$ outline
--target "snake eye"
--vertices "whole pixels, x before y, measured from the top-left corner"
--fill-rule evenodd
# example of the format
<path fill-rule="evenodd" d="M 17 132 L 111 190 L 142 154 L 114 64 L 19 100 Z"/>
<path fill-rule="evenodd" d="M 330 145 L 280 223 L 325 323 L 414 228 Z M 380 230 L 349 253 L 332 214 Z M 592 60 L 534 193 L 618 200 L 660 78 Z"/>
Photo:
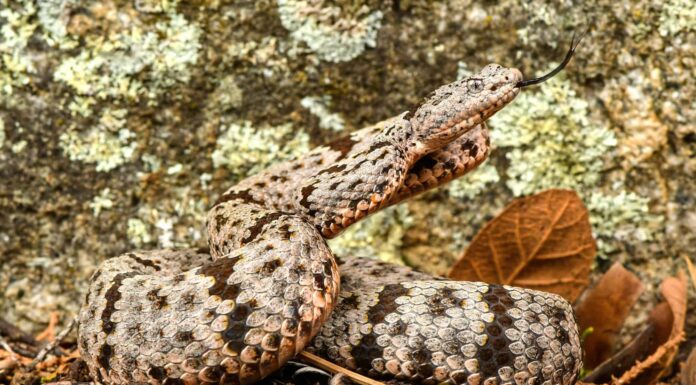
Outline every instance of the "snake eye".
<path fill-rule="evenodd" d="M 473 78 L 468 80 L 467 85 L 468 90 L 474 92 L 480 92 L 483 88 L 483 83 L 482 79 L 478 78 Z"/>

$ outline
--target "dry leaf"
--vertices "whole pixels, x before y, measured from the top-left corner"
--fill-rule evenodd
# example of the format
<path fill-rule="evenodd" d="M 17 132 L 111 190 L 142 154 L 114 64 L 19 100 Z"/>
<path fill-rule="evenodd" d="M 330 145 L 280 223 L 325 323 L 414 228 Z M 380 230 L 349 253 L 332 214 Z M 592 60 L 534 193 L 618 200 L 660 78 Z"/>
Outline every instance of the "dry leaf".
<path fill-rule="evenodd" d="M 572 302 L 587 285 L 590 266 L 596 254 L 596 244 L 592 236 L 587 209 L 574 191 L 553 189 L 532 196 L 515 199 L 501 214 L 491 221 L 478 233 L 467 250 L 454 265 L 449 272 L 449 277 L 458 280 L 481 281 L 519 286 L 558 293 Z"/>
<path fill-rule="evenodd" d="M 59 313 L 55 311 L 50 313 L 49 323 L 46 328 L 34 338 L 39 341 L 53 341 L 55 338 L 55 334 L 56 334 L 55 330 L 59 320 Z"/>
<path fill-rule="evenodd" d="M 616 262 L 602 277 L 596 285 L 586 292 L 581 301 L 575 308 L 580 330 L 583 331 L 592 326 L 593 331 L 585 340 L 583 346 L 585 353 L 584 367 L 593 368 L 608 359 L 614 352 L 616 338 L 624 324 L 625 320 L 636 301 L 643 291 L 644 287 L 639 278 L 634 274 L 623 267 L 620 263 Z"/>
<path fill-rule="evenodd" d="M 684 364 L 682 368 L 681 375 L 681 385 L 696 385 L 696 347 L 691 352 Z"/>
<path fill-rule="evenodd" d="M 668 371 L 677 352 L 683 333 L 686 310 L 686 276 L 681 270 L 676 277 L 668 277 L 662 282 L 661 293 L 665 300 L 656 306 L 651 313 L 647 328 L 626 347 L 592 371 L 583 381 L 597 383 L 609 383 L 614 378 L 631 379 L 622 383 L 633 385 L 644 385 L 653 384 Z"/>

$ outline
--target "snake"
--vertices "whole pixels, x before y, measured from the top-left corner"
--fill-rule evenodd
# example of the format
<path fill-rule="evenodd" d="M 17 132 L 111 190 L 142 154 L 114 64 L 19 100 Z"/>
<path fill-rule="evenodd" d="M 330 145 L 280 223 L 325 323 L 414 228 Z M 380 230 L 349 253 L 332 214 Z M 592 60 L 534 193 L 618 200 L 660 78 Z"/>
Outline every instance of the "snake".
<path fill-rule="evenodd" d="M 370 214 L 448 182 L 472 170 L 486 159 L 491 149 L 486 120 L 509 103 L 528 85 L 541 83 L 566 66 L 577 44 L 575 40 L 562 63 L 542 78 L 523 80 L 520 70 L 489 63 L 478 73 L 438 88 L 413 109 L 319 147 L 294 160 L 283 162 L 239 182 L 223 193 L 207 214 L 208 247 L 197 249 L 134 251 L 104 261 L 93 273 L 79 317 L 78 348 L 94 380 L 104 384 L 253 384 L 270 375 L 305 349 L 353 371 L 375 378 L 429 385 L 573 384 L 577 379 L 583 361 L 578 329 L 571 305 L 559 295 L 500 284 L 453 281 L 371 259 L 334 257 L 326 241 Z"/>

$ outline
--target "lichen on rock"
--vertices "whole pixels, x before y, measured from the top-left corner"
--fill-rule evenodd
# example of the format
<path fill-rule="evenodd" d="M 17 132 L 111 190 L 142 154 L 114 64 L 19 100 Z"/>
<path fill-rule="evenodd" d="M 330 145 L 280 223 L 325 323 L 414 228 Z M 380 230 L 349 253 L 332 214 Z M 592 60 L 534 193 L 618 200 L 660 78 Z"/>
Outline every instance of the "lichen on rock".
<path fill-rule="evenodd" d="M 346 16 L 340 7 L 327 4 L 325 0 L 278 0 L 278 10 L 282 24 L 291 34 L 293 38 L 304 43 L 323 60 L 331 62 L 343 62 L 351 60 L 360 55 L 366 47 L 375 47 L 377 34 L 381 26 L 382 12 L 378 10 L 372 11 L 366 6 L 360 7 L 352 16 Z"/>
<path fill-rule="evenodd" d="M 601 192 L 601 181 L 611 155 L 616 153 L 617 142 L 616 135 L 606 126 L 590 121 L 589 105 L 585 99 L 578 96 L 565 77 L 561 75 L 545 83 L 543 87 L 520 94 L 515 102 L 498 113 L 490 122 L 493 129 L 491 133 L 492 141 L 497 148 L 503 149 L 509 164 L 505 170 L 506 185 L 515 196 L 527 195 L 553 188 L 563 188 L 575 190 L 582 196 L 589 208 L 594 234 L 598 238 L 600 255 L 605 256 L 614 250 L 613 242 L 626 239 L 628 234 L 634 235 L 634 240 L 641 241 L 651 239 L 651 233 L 643 228 L 655 221 L 648 208 L 649 199 L 625 190 L 623 183 L 615 183 L 608 193 Z M 616 237 L 618 231 L 624 232 L 625 236 Z"/>
<path fill-rule="evenodd" d="M 449 183 L 448 190 L 450 197 L 457 199 L 473 199 L 484 192 L 487 187 L 500 181 L 500 177 L 495 166 L 492 165 L 490 161 L 487 161 L 482 164 L 462 178 L 457 179 Z"/>
<path fill-rule="evenodd" d="M 0 95 L 13 95 L 13 88 L 20 87 L 29 83 L 31 74 L 36 72 L 34 57 L 27 54 L 26 50 L 30 39 L 37 27 L 37 23 L 32 21 L 37 9 L 31 2 L 22 7 L 14 8 L 9 0 L 0 0 Z"/>
<path fill-rule="evenodd" d="M 378 258 L 391 263 L 403 264 L 400 251 L 405 233 L 413 223 L 407 206 L 402 204 L 386 209 L 374 214 L 350 227 L 338 237 L 327 242 L 337 256 Z"/>
<path fill-rule="evenodd" d="M 224 128 L 217 141 L 216 148 L 212 154 L 213 165 L 217 168 L 226 167 L 232 175 L 235 181 L 258 172 L 275 163 L 295 157 L 309 150 L 309 137 L 306 133 L 296 130 L 290 123 L 272 127 L 266 127 L 255 128 L 249 121 L 233 122 Z"/>
<path fill-rule="evenodd" d="M 65 154 L 71 160 L 94 164 L 97 171 L 110 171 L 129 161 L 135 152 L 137 146 L 136 135 L 125 127 L 127 110 L 113 110 L 107 109 L 102 114 L 98 125 L 84 132 L 74 129 L 67 131 L 60 135 L 60 146 Z"/>
<path fill-rule="evenodd" d="M 113 9 L 105 11 L 114 13 L 113 17 L 121 22 L 113 26 L 113 38 L 106 41 L 98 39 L 87 39 L 87 46 L 76 55 L 64 59 L 55 70 L 54 77 L 72 87 L 77 94 L 93 96 L 99 98 L 123 98 L 134 101 L 143 98 L 155 102 L 157 96 L 173 85 L 187 82 L 191 74 L 189 67 L 197 62 L 201 46 L 199 41 L 201 33 L 200 28 L 193 23 L 189 23 L 183 15 L 173 12 L 169 14 L 166 19 L 157 22 L 152 30 L 145 29 L 140 20 L 134 18 L 127 12 Z"/>

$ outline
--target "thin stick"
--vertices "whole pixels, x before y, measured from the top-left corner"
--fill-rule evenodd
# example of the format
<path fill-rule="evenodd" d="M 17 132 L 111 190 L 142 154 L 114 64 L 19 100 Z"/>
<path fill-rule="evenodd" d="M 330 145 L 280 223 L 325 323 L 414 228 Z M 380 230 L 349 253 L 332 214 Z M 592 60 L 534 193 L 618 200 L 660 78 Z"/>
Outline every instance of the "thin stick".
<path fill-rule="evenodd" d="M 56 348 L 69 333 L 77 322 L 77 315 L 71 321 L 64 330 L 59 333 L 54 340 L 46 344 L 37 355 L 30 365 L 32 367 L 44 360 L 45 356 L 51 351 Z"/>
<path fill-rule="evenodd" d="M 0 336 L 4 336 L 11 342 L 21 342 L 36 348 L 40 344 L 35 338 L 28 334 L 23 331 L 14 325 L 8 322 L 4 319 L 0 317 Z"/>
<path fill-rule="evenodd" d="M 18 361 L 17 356 L 13 349 L 12 348 L 4 338 L 0 336 L 0 347 L 1 347 L 6 350 L 9 354 L 11 359 L 16 362 Z"/>
<path fill-rule="evenodd" d="M 682 255 L 687 265 L 687 269 L 688 269 L 692 284 L 696 289 L 696 269 L 693 264 L 689 257 L 685 254 L 683 255 Z"/>
<path fill-rule="evenodd" d="M 673 349 L 679 345 L 684 340 L 684 333 L 682 332 L 670 339 L 662 345 L 652 354 L 642 361 L 638 361 L 618 379 L 613 379 L 612 384 L 616 385 L 627 384 L 636 378 L 646 370 L 658 363 L 660 359 L 661 359 Z"/>
<path fill-rule="evenodd" d="M 38 340 L 44 340 L 49 342 L 55 339 L 55 327 L 59 320 L 59 313 L 55 311 L 50 313 L 50 317 L 48 325 L 45 330 L 35 337 Z"/>
<path fill-rule="evenodd" d="M 306 351 L 301 351 L 300 356 L 311 363 L 324 370 L 334 373 L 340 373 L 345 375 L 350 378 L 354 382 L 363 385 L 385 385 L 384 383 L 369 378 L 344 368 L 337 365 Z"/>

